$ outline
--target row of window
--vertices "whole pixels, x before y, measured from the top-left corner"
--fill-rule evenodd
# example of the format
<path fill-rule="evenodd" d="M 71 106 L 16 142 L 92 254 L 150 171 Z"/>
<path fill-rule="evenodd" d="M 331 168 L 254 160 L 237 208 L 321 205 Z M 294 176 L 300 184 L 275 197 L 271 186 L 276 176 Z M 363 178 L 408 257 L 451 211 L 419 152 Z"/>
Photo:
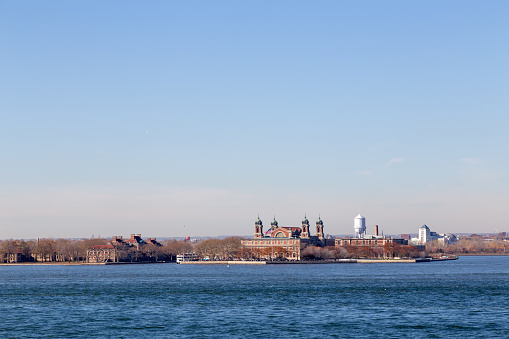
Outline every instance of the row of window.
<path fill-rule="evenodd" d="M 280 245 L 293 244 L 297 242 L 294 240 L 246 240 L 245 243 L 247 245 Z"/>
<path fill-rule="evenodd" d="M 281 253 L 281 256 L 283 256 L 287 258 L 292 258 L 290 257 L 296 258 L 297 256 L 296 252 L 291 252 L 293 253 L 287 252 L 285 253 Z M 275 257 L 278 257 L 280 253 L 276 252 L 274 254 Z"/>
<path fill-rule="evenodd" d="M 297 258 L 297 253 L 295 252 L 287 252 L 285 253 L 281 253 L 281 257 L 282 256 L 283 256 L 287 258 Z M 272 257 L 279 257 L 280 255 L 278 252 L 274 252 L 272 255 L 274 256 Z M 263 257 L 267 257 L 265 255 L 259 254 L 258 255 L 259 258 Z"/>
<path fill-rule="evenodd" d="M 345 245 L 352 244 L 378 244 L 378 240 L 354 240 L 356 241 L 348 240 L 339 240 L 338 243 L 341 244 Z M 383 244 L 383 240 L 381 243 Z"/>

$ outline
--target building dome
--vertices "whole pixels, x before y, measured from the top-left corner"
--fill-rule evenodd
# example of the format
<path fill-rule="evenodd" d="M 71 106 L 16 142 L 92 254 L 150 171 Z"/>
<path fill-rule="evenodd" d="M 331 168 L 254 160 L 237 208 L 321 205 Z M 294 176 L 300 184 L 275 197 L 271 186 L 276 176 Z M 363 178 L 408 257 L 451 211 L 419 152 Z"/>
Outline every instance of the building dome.
<path fill-rule="evenodd" d="M 309 221 L 306 216 L 305 214 L 305 217 L 302 221 L 302 223 L 304 223 L 308 224 L 309 222 Z"/>
<path fill-rule="evenodd" d="M 278 226 L 278 222 L 276 221 L 275 216 L 273 220 L 271 223 L 272 226 Z"/>

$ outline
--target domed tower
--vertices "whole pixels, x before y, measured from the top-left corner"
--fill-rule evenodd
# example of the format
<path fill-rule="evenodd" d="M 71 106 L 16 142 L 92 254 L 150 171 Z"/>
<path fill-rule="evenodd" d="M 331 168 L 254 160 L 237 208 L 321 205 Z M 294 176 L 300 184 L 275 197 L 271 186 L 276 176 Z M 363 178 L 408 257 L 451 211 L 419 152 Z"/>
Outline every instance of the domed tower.
<path fill-rule="evenodd" d="M 356 218 L 355 216 L 354 223 L 355 237 L 357 238 L 361 238 L 365 236 L 366 232 L 365 219 L 360 213 Z"/>
<path fill-rule="evenodd" d="M 305 218 L 302 221 L 302 227 L 301 238 L 309 238 L 309 221 L 305 214 Z"/>
<path fill-rule="evenodd" d="M 271 229 L 273 230 L 277 228 L 278 228 L 278 222 L 276 220 L 274 215 L 274 218 L 272 222 L 271 223 Z"/>
<path fill-rule="evenodd" d="M 255 233 L 254 237 L 256 238 L 260 238 L 263 237 L 263 225 L 258 215 L 258 218 L 255 223 Z"/>
<path fill-rule="evenodd" d="M 324 240 L 323 226 L 323 222 L 319 216 L 318 220 L 316 222 L 316 235 L 320 240 Z"/>

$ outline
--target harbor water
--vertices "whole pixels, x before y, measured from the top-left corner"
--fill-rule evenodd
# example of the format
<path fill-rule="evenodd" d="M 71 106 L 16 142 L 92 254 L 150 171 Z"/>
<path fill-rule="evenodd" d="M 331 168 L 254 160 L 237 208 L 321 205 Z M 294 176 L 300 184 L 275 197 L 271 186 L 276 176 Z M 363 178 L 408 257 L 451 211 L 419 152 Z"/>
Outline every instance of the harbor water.
<path fill-rule="evenodd" d="M 0 338 L 149 338 L 310 338 L 333 337 L 351 338 L 364 337 L 387 338 L 509 338 L 509 256 L 462 257 L 458 260 L 428 263 L 297 265 L 189 265 L 163 264 L 92 266 L 0 266 Z"/>

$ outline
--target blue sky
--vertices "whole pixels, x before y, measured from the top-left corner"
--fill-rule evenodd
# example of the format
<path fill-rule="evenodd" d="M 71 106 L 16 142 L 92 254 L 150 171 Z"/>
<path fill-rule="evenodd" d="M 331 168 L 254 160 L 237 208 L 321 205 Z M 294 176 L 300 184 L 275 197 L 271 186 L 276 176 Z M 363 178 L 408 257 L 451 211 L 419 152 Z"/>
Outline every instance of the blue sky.
<path fill-rule="evenodd" d="M 369 233 L 377 223 L 386 234 L 415 233 L 423 223 L 439 233 L 509 231 L 508 137 L 509 79 L 509 4 L 505 1 L 361 1 L 149 1 L 43 1 L 5 2 L 0 4 L 0 238 L 79 237 L 139 234 L 160 237 L 252 234 L 258 213 L 267 227 L 274 214 L 281 225 L 297 226 L 305 214 L 314 222 L 320 214 L 327 234 L 353 234 L 353 219 L 360 211 L 366 218 Z"/>

